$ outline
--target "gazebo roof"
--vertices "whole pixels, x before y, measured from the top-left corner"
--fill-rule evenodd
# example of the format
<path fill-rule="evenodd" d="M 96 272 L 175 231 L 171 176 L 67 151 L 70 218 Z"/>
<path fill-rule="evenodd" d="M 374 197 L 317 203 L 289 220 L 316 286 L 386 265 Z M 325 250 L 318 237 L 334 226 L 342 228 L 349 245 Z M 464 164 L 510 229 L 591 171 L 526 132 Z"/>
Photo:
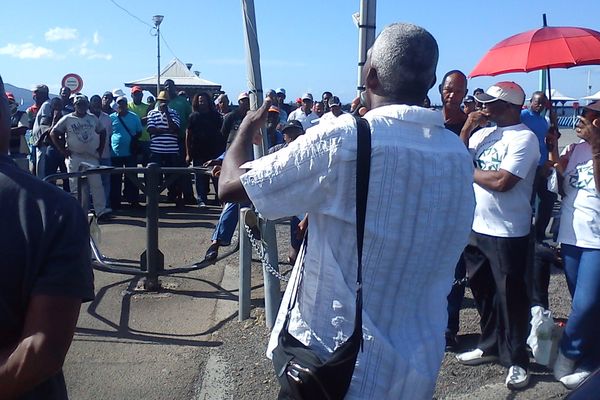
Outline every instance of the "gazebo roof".
<path fill-rule="evenodd" d="M 600 91 L 597 92 L 593 94 L 588 96 L 582 97 L 582 99 L 587 100 L 600 100 Z"/>
<path fill-rule="evenodd" d="M 167 79 L 173 80 L 178 90 L 184 90 L 187 92 L 196 92 L 200 91 L 217 92 L 221 90 L 221 85 L 199 77 L 193 72 L 182 62 L 175 57 L 161 72 L 160 77 L 160 83 L 162 86 Z M 123 84 L 127 87 L 139 86 L 144 90 L 150 91 L 156 95 L 157 76 L 156 75 L 125 83 Z"/>
<path fill-rule="evenodd" d="M 570 101 L 574 101 L 577 99 L 570 97 L 564 95 L 556 89 L 552 89 L 551 92 L 551 97 L 552 101 L 558 101 L 563 102 Z M 546 88 L 546 94 L 548 97 L 548 91 Z"/>

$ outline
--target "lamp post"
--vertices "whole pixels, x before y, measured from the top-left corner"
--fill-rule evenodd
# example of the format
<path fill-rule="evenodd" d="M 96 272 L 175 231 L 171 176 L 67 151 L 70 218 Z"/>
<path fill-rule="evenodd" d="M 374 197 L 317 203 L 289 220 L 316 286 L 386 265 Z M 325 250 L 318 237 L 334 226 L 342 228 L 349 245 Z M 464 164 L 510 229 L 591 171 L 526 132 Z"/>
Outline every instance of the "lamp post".
<path fill-rule="evenodd" d="M 160 25 L 165 17 L 162 15 L 156 15 L 152 17 L 153 23 L 154 21 L 155 28 L 157 31 L 157 86 L 157 90 L 156 94 L 158 97 L 158 95 L 160 91 L 160 73 L 161 75 L 160 66 Z"/>

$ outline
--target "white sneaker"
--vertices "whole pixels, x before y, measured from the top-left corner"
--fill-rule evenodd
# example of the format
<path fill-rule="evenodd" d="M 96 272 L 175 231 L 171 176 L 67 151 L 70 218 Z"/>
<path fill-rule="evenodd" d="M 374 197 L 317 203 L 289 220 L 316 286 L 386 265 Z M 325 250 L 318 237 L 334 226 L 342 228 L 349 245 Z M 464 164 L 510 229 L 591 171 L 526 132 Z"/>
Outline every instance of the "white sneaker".
<path fill-rule="evenodd" d="M 564 377 L 573 373 L 575 369 L 575 361 L 568 358 L 564 356 L 560 350 L 559 350 L 553 369 L 553 373 L 555 378 L 560 381 Z"/>
<path fill-rule="evenodd" d="M 529 384 L 529 376 L 526 369 L 516 365 L 514 365 L 509 368 L 508 374 L 505 381 L 506 387 L 512 390 L 521 389 L 525 387 Z"/>
<path fill-rule="evenodd" d="M 484 351 L 480 349 L 476 349 L 471 351 L 458 354 L 456 358 L 458 362 L 464 365 L 468 365 L 473 366 L 495 361 L 498 357 L 494 355 L 484 355 Z"/>
<path fill-rule="evenodd" d="M 558 380 L 566 387 L 566 388 L 572 390 L 578 387 L 591 373 L 588 371 L 578 369 L 573 373 L 565 376 Z"/>
<path fill-rule="evenodd" d="M 205 208 L 208 206 L 202 201 L 198 201 L 198 207 L 201 208 Z"/>

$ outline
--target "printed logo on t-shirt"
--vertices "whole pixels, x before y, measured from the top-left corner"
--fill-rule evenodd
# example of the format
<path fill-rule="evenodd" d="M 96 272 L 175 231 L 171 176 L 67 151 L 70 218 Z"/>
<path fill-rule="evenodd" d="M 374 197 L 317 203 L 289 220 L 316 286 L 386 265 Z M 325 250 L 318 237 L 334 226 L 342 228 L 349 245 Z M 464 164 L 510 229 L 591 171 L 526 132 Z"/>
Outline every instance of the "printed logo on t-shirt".
<path fill-rule="evenodd" d="M 582 189 L 591 191 L 593 190 L 595 191 L 594 183 L 593 166 L 593 162 L 586 162 L 576 166 L 575 169 L 569 172 L 569 185 L 576 189 Z"/>
<path fill-rule="evenodd" d="M 503 158 L 501 154 L 498 150 L 496 145 L 493 145 L 482 152 L 477 159 L 477 163 L 478 167 L 482 170 L 491 171 L 498 171 Z"/>
<path fill-rule="evenodd" d="M 70 128 L 71 133 L 75 134 L 79 141 L 83 143 L 87 143 L 93 140 L 95 133 L 95 127 L 91 120 L 81 119 L 81 121 L 71 123 Z"/>

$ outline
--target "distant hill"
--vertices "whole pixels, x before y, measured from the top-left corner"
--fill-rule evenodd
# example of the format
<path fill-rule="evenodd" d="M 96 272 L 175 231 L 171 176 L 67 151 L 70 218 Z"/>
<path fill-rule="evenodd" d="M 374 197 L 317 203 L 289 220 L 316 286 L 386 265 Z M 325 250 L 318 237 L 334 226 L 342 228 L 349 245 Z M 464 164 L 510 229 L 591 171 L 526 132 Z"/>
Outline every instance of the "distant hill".
<path fill-rule="evenodd" d="M 34 103 L 32 95 L 33 94 L 31 90 L 22 88 L 12 85 L 8 83 L 5 83 L 5 91 L 13 93 L 18 104 L 20 104 L 19 107 L 20 110 L 25 110 Z M 56 94 L 50 94 L 50 98 L 58 96 Z"/>

